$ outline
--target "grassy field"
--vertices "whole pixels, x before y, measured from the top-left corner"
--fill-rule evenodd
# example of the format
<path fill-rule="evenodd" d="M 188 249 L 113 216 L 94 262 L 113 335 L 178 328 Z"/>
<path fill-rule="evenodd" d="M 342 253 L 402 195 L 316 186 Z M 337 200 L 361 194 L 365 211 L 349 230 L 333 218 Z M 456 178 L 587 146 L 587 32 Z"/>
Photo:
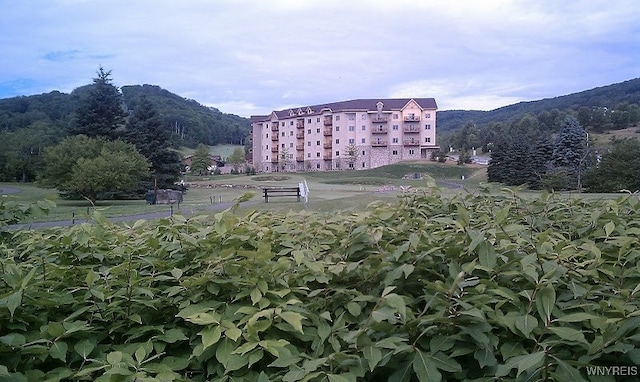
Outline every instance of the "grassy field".
<path fill-rule="evenodd" d="M 208 146 L 210 155 L 218 155 L 223 158 L 229 157 L 236 148 L 244 149 L 244 146 L 227 144 L 228 145 L 222 145 Z M 191 148 L 184 147 L 177 151 L 183 156 L 191 155 L 196 150 Z"/>

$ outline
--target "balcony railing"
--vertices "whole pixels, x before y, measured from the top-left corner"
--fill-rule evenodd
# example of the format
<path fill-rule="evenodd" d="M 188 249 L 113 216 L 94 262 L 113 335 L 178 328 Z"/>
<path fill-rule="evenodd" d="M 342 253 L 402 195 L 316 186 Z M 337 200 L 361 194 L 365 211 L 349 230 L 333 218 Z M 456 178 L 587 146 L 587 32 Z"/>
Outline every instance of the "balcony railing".
<path fill-rule="evenodd" d="M 324 125 L 327 126 L 331 126 L 333 122 L 333 118 L 331 117 L 325 117 L 324 120 Z"/>
<path fill-rule="evenodd" d="M 332 147 L 332 143 L 324 143 L 323 146 L 324 149 L 331 149 Z"/>
<path fill-rule="evenodd" d="M 299 129 L 304 129 L 304 121 L 296 121 L 296 128 Z"/>
<path fill-rule="evenodd" d="M 374 116 L 372 118 L 372 122 L 375 123 L 387 123 L 388 121 L 387 117 L 381 116 L 382 117 Z"/>
<path fill-rule="evenodd" d="M 404 140 L 403 143 L 406 146 L 419 146 L 420 144 L 419 140 L 414 140 L 408 139 L 410 140 Z"/>
<path fill-rule="evenodd" d="M 420 129 L 418 127 L 414 126 L 404 126 L 403 129 L 404 132 L 407 133 L 419 133 L 420 131 Z"/>
<path fill-rule="evenodd" d="M 277 134 L 273 134 L 271 138 L 272 141 L 278 141 L 279 138 Z"/>
<path fill-rule="evenodd" d="M 372 128 L 372 133 L 375 134 L 385 134 L 388 132 L 388 128 L 387 127 L 377 126 Z"/>
<path fill-rule="evenodd" d="M 271 127 L 271 131 L 276 131 L 276 133 L 279 129 L 279 126 L 275 125 L 272 125 Z"/>
<path fill-rule="evenodd" d="M 332 159 L 333 155 L 334 154 L 330 151 L 325 151 L 324 154 L 324 158 L 325 160 L 329 160 Z"/>
<path fill-rule="evenodd" d="M 278 157 L 272 157 L 271 159 L 271 163 L 278 163 Z"/>
<path fill-rule="evenodd" d="M 300 132 L 302 133 L 297 133 L 296 136 L 297 139 L 303 139 L 304 137 L 304 132 Z"/>
<path fill-rule="evenodd" d="M 378 140 L 380 141 L 372 141 L 371 146 L 375 147 L 379 147 L 388 146 L 387 141 L 382 141 Z"/>
<path fill-rule="evenodd" d="M 407 115 L 409 116 L 404 116 L 404 121 L 409 122 L 415 122 L 420 121 L 420 116 L 418 115 Z"/>
<path fill-rule="evenodd" d="M 297 144 L 296 146 L 296 150 L 299 151 L 304 151 L 304 144 Z"/>
<path fill-rule="evenodd" d="M 273 153 L 277 153 L 278 151 L 278 147 L 271 147 L 271 152 Z"/>
<path fill-rule="evenodd" d="M 304 155 L 297 155 L 296 157 L 296 161 L 299 162 L 304 162 Z"/>
<path fill-rule="evenodd" d="M 325 136 L 329 136 L 332 135 L 332 129 L 330 128 L 325 128 L 323 131 L 323 135 Z"/>

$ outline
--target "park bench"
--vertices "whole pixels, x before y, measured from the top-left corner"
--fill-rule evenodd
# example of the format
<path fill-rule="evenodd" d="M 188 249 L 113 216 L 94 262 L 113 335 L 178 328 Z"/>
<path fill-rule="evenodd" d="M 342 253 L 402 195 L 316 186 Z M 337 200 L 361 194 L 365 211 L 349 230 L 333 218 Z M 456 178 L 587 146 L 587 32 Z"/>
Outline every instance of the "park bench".
<path fill-rule="evenodd" d="M 263 195 L 266 203 L 268 203 L 269 197 L 293 196 L 295 196 L 299 203 L 301 195 L 299 187 L 291 187 L 289 188 L 263 188 Z"/>

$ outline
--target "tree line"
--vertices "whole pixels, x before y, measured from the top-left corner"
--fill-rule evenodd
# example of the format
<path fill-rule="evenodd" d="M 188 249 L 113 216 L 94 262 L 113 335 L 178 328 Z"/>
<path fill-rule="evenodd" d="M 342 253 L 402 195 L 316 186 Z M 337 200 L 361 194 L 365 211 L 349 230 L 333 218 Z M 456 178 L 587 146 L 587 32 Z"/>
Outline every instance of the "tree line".
<path fill-rule="evenodd" d="M 0 99 L 0 181 L 35 181 L 43 164 L 43 149 L 61 142 L 66 136 L 74 134 L 77 122 L 76 111 L 91 94 L 96 85 L 92 83 L 75 89 L 69 94 L 54 91 L 46 94 Z M 136 85 L 120 87 L 120 99 L 127 118 L 130 118 L 144 98 L 154 106 L 164 134 L 168 134 L 171 146 L 175 148 L 182 146 L 194 148 L 201 142 L 207 145 L 226 144 L 237 144 L 245 140 L 250 131 L 250 124 L 248 119 L 229 114 L 225 114 L 214 108 L 203 106 L 193 100 L 185 99 L 157 86 L 147 85 Z"/>

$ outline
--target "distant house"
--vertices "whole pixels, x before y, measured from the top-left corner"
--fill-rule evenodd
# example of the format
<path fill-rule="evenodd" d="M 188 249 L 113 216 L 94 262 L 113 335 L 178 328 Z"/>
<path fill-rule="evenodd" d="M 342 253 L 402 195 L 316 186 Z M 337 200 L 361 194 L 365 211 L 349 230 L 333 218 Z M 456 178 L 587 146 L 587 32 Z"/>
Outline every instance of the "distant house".
<path fill-rule="evenodd" d="M 211 165 L 211 166 L 220 167 L 224 167 L 225 163 L 224 161 L 223 163 L 221 156 L 217 155 L 210 155 Z M 193 155 L 188 155 L 184 157 L 183 158 L 183 164 L 190 167 L 191 165 Z"/>

